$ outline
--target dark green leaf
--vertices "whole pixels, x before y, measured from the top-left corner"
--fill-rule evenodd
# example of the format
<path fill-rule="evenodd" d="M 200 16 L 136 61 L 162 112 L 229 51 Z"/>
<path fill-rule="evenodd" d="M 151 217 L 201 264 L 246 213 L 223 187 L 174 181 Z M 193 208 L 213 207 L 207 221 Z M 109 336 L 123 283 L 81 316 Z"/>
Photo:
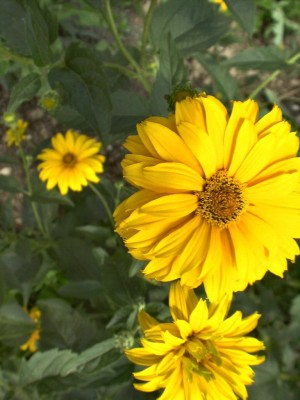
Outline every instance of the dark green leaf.
<path fill-rule="evenodd" d="M 38 2 L 36 1 L 25 0 L 26 14 L 26 18 L 25 22 L 26 28 L 26 36 L 35 64 L 41 67 L 50 64 L 52 61 L 52 54 L 50 46 L 52 38 L 54 37 L 50 37 L 49 29 L 47 21 L 41 8 Z M 53 30 L 51 35 L 54 35 Z"/>
<path fill-rule="evenodd" d="M 288 57 L 286 53 L 277 47 L 270 46 L 250 48 L 242 51 L 223 64 L 229 67 L 236 67 L 240 69 L 249 69 L 270 70 L 270 71 L 287 67 L 286 60 L 287 62 Z"/>
<path fill-rule="evenodd" d="M 3 305 L 0 309 L 0 340 L 4 342 L 5 344 L 19 346 L 26 342 L 30 335 L 34 331 L 35 327 L 33 322 L 30 318 L 27 313 L 25 313 L 21 306 L 15 303 Z"/>
<path fill-rule="evenodd" d="M 0 37 L 4 37 L 4 41 L 8 47 L 20 54 L 26 56 L 30 56 L 31 54 L 26 38 L 26 27 L 24 23 L 25 18 L 26 14 L 24 8 L 20 5 L 18 1 L 14 0 L 0 0 Z"/>
<path fill-rule="evenodd" d="M 174 0 L 162 4 L 155 10 L 150 32 L 153 45 L 158 50 L 170 33 L 179 50 L 184 56 L 188 56 L 200 51 L 204 50 L 216 43 L 227 31 L 229 21 L 227 17 L 218 12 L 216 8 L 206 0 Z"/>
<path fill-rule="evenodd" d="M 183 63 L 183 59 L 177 49 L 177 47 L 170 34 L 168 36 L 161 46 L 160 51 L 160 66 L 155 83 L 154 84 L 151 95 L 151 112 L 155 115 L 168 115 L 168 105 L 165 96 L 171 93 L 174 86 L 185 82 L 187 78 L 187 71 Z"/>
<path fill-rule="evenodd" d="M 0 191 L 4 191 L 11 192 L 15 193 L 22 192 L 22 188 L 18 180 L 14 177 L 10 175 L 11 176 L 0 175 Z"/>
<path fill-rule="evenodd" d="M 7 109 L 8 112 L 14 112 L 18 107 L 21 104 L 25 101 L 31 100 L 37 93 L 41 86 L 40 74 L 35 73 L 31 73 L 19 81 L 14 87 L 10 96 L 10 97 Z"/>
<path fill-rule="evenodd" d="M 242 27 L 248 34 L 251 37 L 253 33 L 255 19 L 256 11 L 256 6 L 254 0 L 226 0 L 226 4 L 233 15 Z"/>
<path fill-rule="evenodd" d="M 79 299 L 88 299 L 86 300 L 92 299 L 98 295 L 101 289 L 101 285 L 97 282 L 92 280 L 84 280 L 86 281 L 79 282 L 75 282 L 69 283 L 65 285 L 58 291 L 61 296 Z"/>
<path fill-rule="evenodd" d="M 231 100 L 236 98 L 238 88 L 236 79 L 231 76 L 228 70 L 224 65 L 211 57 L 207 55 L 202 54 L 198 54 L 196 57 L 201 64 L 212 77 L 216 86 L 216 90 L 219 91 L 226 100 Z"/>

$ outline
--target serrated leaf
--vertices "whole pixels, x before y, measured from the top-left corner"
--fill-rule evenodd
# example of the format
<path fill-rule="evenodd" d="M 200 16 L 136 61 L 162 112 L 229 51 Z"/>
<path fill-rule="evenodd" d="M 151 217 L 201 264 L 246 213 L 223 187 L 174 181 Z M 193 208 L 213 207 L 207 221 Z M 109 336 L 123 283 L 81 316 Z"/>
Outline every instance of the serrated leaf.
<path fill-rule="evenodd" d="M 237 21 L 248 34 L 251 37 L 253 33 L 256 11 L 256 6 L 254 0 L 226 0 L 226 4 L 233 15 Z"/>
<path fill-rule="evenodd" d="M 103 356 L 114 348 L 114 339 L 109 339 L 90 348 L 79 354 L 73 352 L 69 350 L 62 350 L 54 349 L 44 352 L 37 352 L 28 360 L 22 360 L 20 369 L 19 380 L 20 385 L 25 386 L 39 383 L 45 379 L 52 377 L 66 377 L 81 371 L 92 361 L 99 359 L 100 363 Z M 103 367 L 108 367 L 108 365 L 103 365 Z"/>
<path fill-rule="evenodd" d="M 268 70 L 270 71 L 285 68 L 288 66 L 286 62 L 288 60 L 288 56 L 285 52 L 274 46 L 261 46 L 247 49 L 242 51 L 223 63 L 226 67 L 235 67 L 239 69 L 251 69 Z"/>
<path fill-rule="evenodd" d="M 4 191 L 11 192 L 15 193 L 22 192 L 22 188 L 18 180 L 14 177 L 10 175 L 11 176 L 0 175 L 0 191 Z"/>
<path fill-rule="evenodd" d="M 205 50 L 217 42 L 227 31 L 229 24 L 229 19 L 225 16 L 218 12 L 216 8 L 206 0 L 174 0 L 162 4 L 156 9 L 154 13 L 150 31 L 151 39 L 154 46 L 157 51 L 170 33 L 174 40 L 181 54 L 185 56 L 189 56 L 199 51 Z"/>
<path fill-rule="evenodd" d="M 19 81 L 14 87 L 10 96 L 10 97 L 7 109 L 8 112 L 14 112 L 18 107 L 21 104 L 25 101 L 31 100 L 37 93 L 41 86 L 40 74 L 35 73 L 31 73 Z"/>

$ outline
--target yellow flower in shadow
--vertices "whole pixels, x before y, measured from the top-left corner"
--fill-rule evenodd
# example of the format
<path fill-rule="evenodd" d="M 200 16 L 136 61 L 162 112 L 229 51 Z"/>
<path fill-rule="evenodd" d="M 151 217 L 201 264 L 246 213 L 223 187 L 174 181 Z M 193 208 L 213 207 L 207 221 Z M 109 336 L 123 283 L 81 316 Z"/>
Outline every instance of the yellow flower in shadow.
<path fill-rule="evenodd" d="M 35 329 L 29 338 L 24 344 L 20 346 L 20 350 L 24 351 L 28 350 L 32 353 L 37 351 L 37 343 L 40 338 L 40 323 L 39 323 L 41 316 L 41 312 L 37 307 L 33 307 L 29 312 L 25 307 L 25 312 L 27 312 L 29 316 L 33 321 L 35 324 Z"/>
<path fill-rule="evenodd" d="M 21 142 L 25 140 L 25 136 L 28 125 L 28 122 L 27 122 L 22 119 L 18 119 L 15 124 L 12 124 L 12 125 L 6 132 L 5 140 L 7 143 L 9 147 L 13 146 L 19 147 Z"/>

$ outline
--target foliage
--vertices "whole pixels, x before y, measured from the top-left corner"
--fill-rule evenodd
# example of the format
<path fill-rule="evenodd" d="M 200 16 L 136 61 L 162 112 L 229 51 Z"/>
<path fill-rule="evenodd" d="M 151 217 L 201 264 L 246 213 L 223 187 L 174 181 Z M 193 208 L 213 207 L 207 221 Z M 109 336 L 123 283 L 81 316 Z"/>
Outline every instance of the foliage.
<path fill-rule="evenodd" d="M 223 14 L 217 5 L 205 0 L 140 1 L 108 0 L 0 0 L 0 76 L 1 93 L 8 96 L 2 115 L 2 133 L 13 127 L 19 117 L 23 117 L 24 107 L 43 109 L 46 116 L 52 118 L 60 131 L 74 129 L 102 141 L 106 157 L 105 172 L 99 184 L 85 188 L 82 192 L 62 196 L 56 188 L 48 192 L 38 177 L 36 157 L 57 131 L 50 123 L 46 137 L 37 131 L 31 121 L 27 132 L 32 137 L 22 142 L 18 148 L 8 148 L 4 140 L 1 144 L 0 197 L 1 201 L 0 238 L 0 398 L 32 400 L 121 399 L 150 400 L 158 397 L 158 393 L 148 394 L 137 392 L 132 385 L 133 365 L 124 357 L 123 350 L 137 343 L 140 333 L 137 317 L 139 311 L 144 308 L 161 321 L 169 321 L 168 285 L 146 281 L 140 272 L 144 263 L 132 259 L 115 233 L 112 218 L 113 209 L 132 191 L 123 182 L 117 163 L 124 153 L 120 144 L 129 134 L 135 132 L 135 125 L 149 115 L 168 115 L 168 105 L 164 96 L 170 95 L 174 86 L 190 83 L 200 91 L 216 94 L 229 106 L 232 99 L 257 98 L 264 112 L 276 101 L 296 129 L 300 124 L 296 114 L 300 101 L 293 88 L 284 86 L 299 73 L 299 43 L 294 37 L 300 30 L 297 0 L 274 1 L 264 0 L 227 0 L 229 10 Z M 235 296 L 234 307 L 247 315 L 256 310 L 263 314 L 256 335 L 267 344 L 267 362 L 256 368 L 256 381 L 249 389 L 249 399 L 280 399 L 295 400 L 300 397 L 299 377 L 300 373 L 299 343 L 300 319 L 300 265 L 291 265 L 284 279 L 268 275 L 260 282 Z M 25 310 L 34 306 L 41 310 L 41 336 L 36 354 L 22 353 L 20 347 L 36 328 Z"/>

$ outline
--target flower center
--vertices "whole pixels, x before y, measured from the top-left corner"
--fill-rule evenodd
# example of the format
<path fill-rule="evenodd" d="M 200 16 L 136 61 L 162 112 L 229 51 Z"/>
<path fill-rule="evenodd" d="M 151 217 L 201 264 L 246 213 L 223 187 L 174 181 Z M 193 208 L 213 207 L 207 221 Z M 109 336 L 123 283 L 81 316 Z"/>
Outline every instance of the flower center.
<path fill-rule="evenodd" d="M 207 362 L 214 363 L 219 366 L 223 363 L 220 355 L 218 351 L 211 340 L 206 340 L 204 341 L 196 337 L 192 337 L 186 344 L 186 349 L 184 357 L 184 362 L 186 370 L 190 374 L 194 372 L 204 377 L 208 381 L 213 378 L 212 372 L 207 368 L 206 364 Z"/>
<path fill-rule="evenodd" d="M 76 162 L 76 158 L 74 154 L 70 153 L 66 153 L 63 157 L 63 159 L 62 160 L 65 165 L 65 166 L 69 167 L 73 166 Z"/>
<path fill-rule="evenodd" d="M 194 193 L 198 196 L 198 205 L 196 213 L 201 215 L 210 223 L 217 226 L 222 229 L 228 226 L 229 223 L 238 220 L 241 214 L 245 210 L 247 203 L 244 194 L 244 188 L 246 187 L 233 177 L 229 177 L 225 170 L 220 170 L 204 183 L 203 191 Z"/>

